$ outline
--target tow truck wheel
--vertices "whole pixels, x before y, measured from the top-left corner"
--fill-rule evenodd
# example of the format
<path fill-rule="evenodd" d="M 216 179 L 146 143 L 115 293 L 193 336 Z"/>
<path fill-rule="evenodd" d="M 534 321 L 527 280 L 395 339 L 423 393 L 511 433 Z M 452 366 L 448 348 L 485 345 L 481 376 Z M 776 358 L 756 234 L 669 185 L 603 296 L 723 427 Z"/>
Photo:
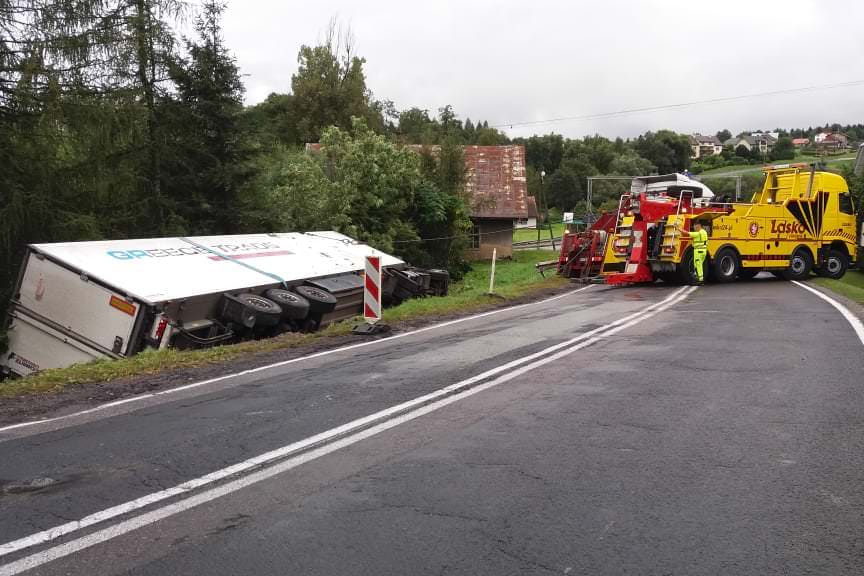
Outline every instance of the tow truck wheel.
<path fill-rule="evenodd" d="M 697 284 L 698 280 L 695 273 L 693 252 L 692 248 L 687 250 L 680 264 L 678 265 L 677 270 L 680 282 L 691 285 Z M 707 259 L 703 263 L 703 279 L 708 277 L 708 263 Z"/>
<path fill-rule="evenodd" d="M 752 279 L 762 271 L 757 268 L 746 268 L 742 267 L 739 271 L 738 276 L 739 280 L 747 281 Z"/>
<path fill-rule="evenodd" d="M 782 277 L 787 280 L 793 281 L 799 281 L 807 279 L 812 271 L 813 261 L 811 253 L 806 248 L 800 247 L 794 253 L 790 259 L 790 266 L 782 272 Z"/>
<path fill-rule="evenodd" d="M 833 279 L 838 279 L 844 276 L 848 267 L 848 258 L 842 252 L 835 250 L 829 250 L 826 255 L 821 267 L 816 269 L 816 273 L 821 276 Z"/>
<path fill-rule="evenodd" d="M 680 279 L 678 275 L 674 272 L 667 271 L 665 272 L 658 272 L 656 275 L 663 283 L 674 285 L 680 283 Z"/>
<path fill-rule="evenodd" d="M 719 283 L 726 283 L 734 281 L 741 269 L 740 259 L 737 253 L 731 248 L 726 247 L 720 250 L 713 259 L 713 279 Z"/>

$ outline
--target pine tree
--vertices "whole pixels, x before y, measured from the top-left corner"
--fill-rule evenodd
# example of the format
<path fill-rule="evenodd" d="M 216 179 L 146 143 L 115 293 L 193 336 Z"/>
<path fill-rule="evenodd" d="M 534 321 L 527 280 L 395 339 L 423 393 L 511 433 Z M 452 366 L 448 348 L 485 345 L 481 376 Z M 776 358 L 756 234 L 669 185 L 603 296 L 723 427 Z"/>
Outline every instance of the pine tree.
<path fill-rule="evenodd" d="M 215 0 L 208 0 L 196 22 L 197 40 L 187 42 L 188 60 L 177 60 L 171 69 L 177 86 L 177 94 L 168 104 L 172 126 L 179 147 L 168 171 L 172 180 L 166 184 L 178 202 L 186 198 L 185 212 L 196 231 L 226 233 L 237 232 L 237 193 L 247 176 L 242 168 L 249 155 L 247 140 L 240 126 L 244 89 L 236 62 L 224 44 L 220 22 L 225 5 Z"/>

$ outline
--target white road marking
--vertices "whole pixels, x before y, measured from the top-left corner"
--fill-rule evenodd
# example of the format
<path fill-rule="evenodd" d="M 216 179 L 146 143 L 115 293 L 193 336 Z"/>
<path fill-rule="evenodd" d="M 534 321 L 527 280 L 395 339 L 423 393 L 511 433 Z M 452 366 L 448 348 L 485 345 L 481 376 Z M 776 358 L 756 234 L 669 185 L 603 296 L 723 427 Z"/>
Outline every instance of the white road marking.
<path fill-rule="evenodd" d="M 842 304 L 824 293 L 805 284 L 794 280 L 792 283 L 813 293 L 823 300 L 830 304 L 842 314 L 852 327 L 862 344 L 864 346 L 864 325 L 860 319 L 846 307 Z"/>
<path fill-rule="evenodd" d="M 472 395 L 515 378 L 534 369 L 559 359 L 654 316 L 685 299 L 697 287 L 686 287 L 678 290 L 665 299 L 642 310 L 558 344 L 425 395 L 214 472 L 171 488 L 142 497 L 26 537 L 0 545 L 0 557 L 51 541 L 60 537 L 137 510 L 160 501 L 192 491 L 239 474 L 246 475 L 163 507 L 123 521 L 106 528 L 0 567 L 0 576 L 13 575 L 126 533 L 215 499 L 350 445 Z M 502 372 L 496 379 L 474 386 Z"/>
<path fill-rule="evenodd" d="M 217 377 L 157 392 L 137 395 L 132 397 L 107 403 L 88 409 L 57 417 L 31 421 L 0 427 L 0 433 L 15 429 L 65 420 L 87 415 L 121 405 L 161 396 L 173 394 L 195 388 L 212 384 L 226 380 L 292 364 L 328 355 L 387 342 L 410 336 L 501 313 L 520 309 L 525 307 L 543 304 L 560 299 L 591 288 L 592 284 L 572 291 L 542 300 L 494 310 L 487 312 L 448 321 L 411 331 L 395 334 L 383 339 L 372 340 L 320 352 Z"/>

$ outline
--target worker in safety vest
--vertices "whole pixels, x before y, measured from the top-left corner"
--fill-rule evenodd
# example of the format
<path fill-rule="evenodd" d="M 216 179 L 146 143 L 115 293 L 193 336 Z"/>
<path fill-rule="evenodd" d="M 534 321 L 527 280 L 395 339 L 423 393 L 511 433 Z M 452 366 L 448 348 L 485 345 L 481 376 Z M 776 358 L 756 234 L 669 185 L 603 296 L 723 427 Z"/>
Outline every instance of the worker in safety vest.
<path fill-rule="evenodd" d="M 683 233 L 688 235 L 693 241 L 693 260 L 697 281 L 700 284 L 704 283 L 704 265 L 707 255 L 708 234 L 701 224 L 698 220 L 693 220 L 692 225 L 693 231 L 689 232 L 683 230 Z M 681 229 L 676 221 L 676 228 Z"/>

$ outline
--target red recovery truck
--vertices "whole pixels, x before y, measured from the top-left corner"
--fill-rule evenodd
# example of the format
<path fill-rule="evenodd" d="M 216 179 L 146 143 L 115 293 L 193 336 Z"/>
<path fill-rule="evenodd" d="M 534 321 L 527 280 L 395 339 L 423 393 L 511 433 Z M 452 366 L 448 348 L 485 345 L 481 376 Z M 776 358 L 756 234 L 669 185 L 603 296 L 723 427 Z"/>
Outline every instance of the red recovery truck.
<path fill-rule="evenodd" d="M 616 213 L 603 212 L 590 228 L 582 232 L 565 232 L 562 238 L 561 248 L 558 261 L 558 274 L 566 278 L 579 278 L 583 279 L 599 276 L 603 262 L 605 248 L 609 237 L 614 233 L 616 224 Z"/>

